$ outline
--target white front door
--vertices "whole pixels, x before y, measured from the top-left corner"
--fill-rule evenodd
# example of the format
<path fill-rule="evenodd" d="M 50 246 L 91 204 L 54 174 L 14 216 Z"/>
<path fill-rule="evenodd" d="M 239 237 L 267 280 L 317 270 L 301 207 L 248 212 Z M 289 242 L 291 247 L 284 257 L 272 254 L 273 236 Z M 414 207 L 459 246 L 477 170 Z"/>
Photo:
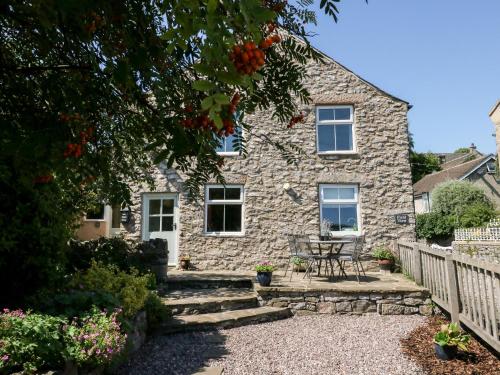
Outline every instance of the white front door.
<path fill-rule="evenodd" d="M 150 239 L 159 238 L 167 240 L 169 253 L 168 258 L 169 265 L 177 265 L 177 231 L 179 211 L 178 202 L 178 195 L 170 193 L 148 193 L 143 195 L 143 222 L 142 226 L 143 232 L 142 236 L 144 241 L 148 241 Z"/>

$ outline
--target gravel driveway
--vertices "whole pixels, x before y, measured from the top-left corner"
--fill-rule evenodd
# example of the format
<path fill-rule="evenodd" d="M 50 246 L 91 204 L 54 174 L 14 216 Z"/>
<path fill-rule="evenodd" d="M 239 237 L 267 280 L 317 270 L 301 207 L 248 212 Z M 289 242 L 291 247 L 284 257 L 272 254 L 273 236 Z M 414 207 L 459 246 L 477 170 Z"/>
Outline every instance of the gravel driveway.
<path fill-rule="evenodd" d="M 392 375 L 401 374 L 421 375 L 426 374 L 419 367 L 401 354 L 399 339 L 424 322 L 424 318 L 419 316 L 382 316 L 374 314 L 360 316 L 338 315 L 303 316 L 269 323 L 211 332 L 189 333 L 157 337 L 148 342 L 130 362 L 119 370 L 119 374 L 153 374 L 186 375 L 191 374 L 203 366 L 221 366 L 225 368 L 224 375 L 266 375 L 275 374 L 286 375 L 341 374 Z"/>

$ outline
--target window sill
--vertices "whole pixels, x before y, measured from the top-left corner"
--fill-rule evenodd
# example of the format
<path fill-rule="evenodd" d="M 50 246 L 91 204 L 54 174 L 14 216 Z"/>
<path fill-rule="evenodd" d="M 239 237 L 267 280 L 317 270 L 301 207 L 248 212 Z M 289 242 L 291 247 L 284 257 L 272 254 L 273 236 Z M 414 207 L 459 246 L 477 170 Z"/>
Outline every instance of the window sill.
<path fill-rule="evenodd" d="M 338 237 L 355 236 L 359 236 L 361 235 L 361 231 L 345 231 L 335 232 L 331 231 L 330 234 L 331 237 Z"/>
<path fill-rule="evenodd" d="M 217 152 L 217 155 L 225 157 L 236 157 L 242 155 L 238 152 Z"/>
<path fill-rule="evenodd" d="M 105 222 L 108 220 L 104 219 L 90 219 L 84 218 L 84 221 L 87 222 Z"/>
<path fill-rule="evenodd" d="M 355 152 L 318 152 L 317 154 L 320 158 L 336 160 L 336 159 L 347 158 L 359 158 L 360 156 L 358 152 L 354 151 Z"/>
<path fill-rule="evenodd" d="M 207 237 L 244 237 L 246 233 L 242 232 L 204 232 L 203 235 Z"/>

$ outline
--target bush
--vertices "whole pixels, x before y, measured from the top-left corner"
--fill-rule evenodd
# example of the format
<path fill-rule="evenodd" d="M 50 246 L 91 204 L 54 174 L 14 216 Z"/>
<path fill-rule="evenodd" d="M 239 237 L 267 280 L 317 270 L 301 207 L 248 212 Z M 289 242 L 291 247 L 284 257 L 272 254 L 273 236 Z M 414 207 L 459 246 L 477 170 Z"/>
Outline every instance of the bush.
<path fill-rule="evenodd" d="M 126 342 L 126 334 L 120 333 L 120 324 L 117 320 L 118 310 L 109 315 L 94 308 L 90 314 L 83 318 L 73 320 L 70 325 L 64 326 L 67 358 L 72 360 L 77 366 L 94 367 L 108 365 L 124 350 Z"/>
<path fill-rule="evenodd" d="M 37 308 L 45 313 L 53 315 L 62 315 L 70 318 L 84 315 L 91 311 L 93 307 L 97 307 L 102 310 L 112 311 L 120 306 L 120 301 L 118 297 L 108 292 L 100 291 L 79 290 L 70 289 L 57 293 L 53 293 L 49 294 L 45 293 L 38 295 L 34 304 Z"/>
<path fill-rule="evenodd" d="M 482 209 L 488 210 L 494 215 L 494 207 L 492 203 L 485 194 L 485 192 L 467 181 L 449 181 L 438 185 L 432 192 L 432 211 L 438 213 L 445 215 L 455 215 L 457 218 L 463 215 L 471 205 L 475 205 L 477 207 L 482 206 Z"/>
<path fill-rule="evenodd" d="M 61 328 L 66 321 L 65 319 L 47 315 L 30 313 L 25 313 L 21 310 L 11 311 L 4 309 L 4 311 L 0 316 L 0 373 L 5 372 L 10 373 L 18 370 L 22 370 L 27 373 L 32 373 L 38 370 L 48 368 L 61 368 L 64 363 L 63 353 L 64 347 L 63 335 Z"/>
<path fill-rule="evenodd" d="M 168 308 L 164 305 L 159 297 L 155 293 L 151 293 L 146 300 L 144 308 L 146 312 L 147 319 L 148 325 L 148 331 L 152 331 L 160 325 L 163 320 L 170 316 L 170 312 Z"/>
<path fill-rule="evenodd" d="M 466 207 L 464 212 L 459 217 L 459 227 L 465 228 L 478 227 L 482 226 L 487 223 L 492 219 L 496 217 L 496 213 L 490 206 L 479 203 L 476 203 Z"/>
<path fill-rule="evenodd" d="M 395 258 L 394 254 L 387 248 L 385 247 L 378 247 L 373 251 L 372 255 L 375 259 L 380 260 L 392 260 L 392 262 Z"/>
<path fill-rule="evenodd" d="M 121 353 L 125 347 L 126 335 L 120 332 L 120 324 L 116 321 L 119 310 L 109 315 L 94 308 L 85 318 L 75 318 L 70 322 L 64 318 L 18 310 L 12 311 L 5 309 L 0 316 L 0 373 L 22 370 L 25 373 L 32 373 L 48 369 L 63 369 L 66 360 L 72 361 L 79 366 L 93 367 L 107 365 Z"/>
<path fill-rule="evenodd" d="M 416 233 L 418 238 L 424 238 L 429 240 L 444 239 L 448 238 L 452 236 L 454 231 L 456 223 L 454 217 L 444 215 L 434 212 L 429 213 L 421 214 L 416 215 Z"/>
<path fill-rule="evenodd" d="M 98 239 L 86 241 L 70 240 L 69 245 L 68 264 L 70 268 L 68 271 L 73 272 L 90 268 L 92 261 L 96 261 L 100 263 L 115 265 L 121 270 L 128 271 L 133 268 L 137 269 L 142 273 L 149 273 L 151 264 L 156 263 L 158 257 L 168 257 L 168 252 L 160 251 L 162 241 L 157 239 L 149 242 L 141 242 L 137 243 L 125 241 L 123 238 L 117 237 L 108 238 L 102 237 Z M 154 242 L 159 241 L 160 243 Z"/>
<path fill-rule="evenodd" d="M 149 288 L 154 287 L 154 275 L 150 274 L 142 275 L 135 269 L 131 269 L 129 273 L 120 270 L 117 266 L 111 265 L 106 265 L 93 261 L 91 266 L 88 270 L 77 272 L 69 284 L 70 288 L 91 291 L 98 293 L 108 293 L 116 297 L 119 301 L 120 305 L 123 309 L 124 316 L 128 318 L 134 317 L 137 312 L 143 308 L 150 293 Z"/>

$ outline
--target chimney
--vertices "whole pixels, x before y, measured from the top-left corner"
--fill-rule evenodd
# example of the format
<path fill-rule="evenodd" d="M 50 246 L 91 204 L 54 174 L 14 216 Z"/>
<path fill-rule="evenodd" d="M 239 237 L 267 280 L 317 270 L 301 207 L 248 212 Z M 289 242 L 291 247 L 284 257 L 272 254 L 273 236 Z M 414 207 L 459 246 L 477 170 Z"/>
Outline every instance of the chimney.
<path fill-rule="evenodd" d="M 469 148 L 472 150 L 470 151 L 475 151 L 477 148 L 475 144 L 473 143 L 472 142 Z"/>

